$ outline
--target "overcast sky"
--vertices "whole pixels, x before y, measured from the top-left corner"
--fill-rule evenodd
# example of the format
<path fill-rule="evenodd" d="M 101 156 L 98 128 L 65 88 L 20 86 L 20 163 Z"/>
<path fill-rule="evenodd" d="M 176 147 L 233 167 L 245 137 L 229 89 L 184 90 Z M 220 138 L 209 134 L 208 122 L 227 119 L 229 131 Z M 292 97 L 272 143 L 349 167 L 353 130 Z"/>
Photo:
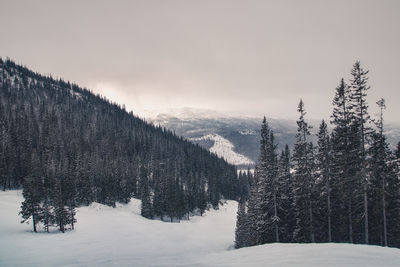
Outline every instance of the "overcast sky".
<path fill-rule="evenodd" d="M 374 115 L 377 98 L 384 97 L 387 102 L 386 121 L 400 122 L 400 23 L 400 1 L 366 1 L 307 1 L 303 0 L 283 1 L 220 1 L 161 1 L 34 1 L 0 0 L 0 57 L 9 57 L 37 71 L 75 82 L 120 103 L 137 112 L 145 110 L 184 107 L 208 108 L 233 114 L 254 115 L 264 115 L 276 118 L 297 118 L 296 108 L 299 99 L 303 97 L 309 118 L 328 118 L 332 110 L 331 103 L 335 88 L 342 77 L 348 79 L 353 63 L 359 59 L 363 67 L 369 70 L 370 86 L 369 97 L 370 113 Z"/>

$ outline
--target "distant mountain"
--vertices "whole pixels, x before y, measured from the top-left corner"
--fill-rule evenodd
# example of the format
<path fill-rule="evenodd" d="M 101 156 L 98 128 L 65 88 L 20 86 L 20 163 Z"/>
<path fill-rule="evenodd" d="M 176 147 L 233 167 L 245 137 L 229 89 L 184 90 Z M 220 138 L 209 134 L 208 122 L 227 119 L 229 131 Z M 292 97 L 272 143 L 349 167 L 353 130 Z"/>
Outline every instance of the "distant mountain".
<path fill-rule="evenodd" d="M 224 158 L 230 163 L 240 167 L 253 166 L 257 160 L 259 152 L 260 129 L 262 118 L 243 116 L 232 116 L 214 111 L 209 110 L 186 108 L 155 112 L 147 112 L 145 116 L 148 121 L 174 131 L 178 135 L 182 136 L 193 142 L 198 144 Z M 273 130 L 279 150 L 283 149 L 287 143 L 291 149 L 295 142 L 295 137 L 297 130 L 297 125 L 295 120 L 266 118 Z M 385 130 L 389 143 L 394 147 L 400 139 L 400 125 L 390 124 L 385 126 Z M 308 120 L 313 127 L 311 131 L 313 141 L 316 141 L 316 134 L 318 130 L 320 121 L 314 120 Z"/>
<path fill-rule="evenodd" d="M 248 117 L 234 117 L 211 111 L 186 108 L 179 110 L 174 110 L 167 113 L 152 114 L 147 116 L 146 119 L 157 125 L 164 127 L 173 131 L 178 135 L 182 136 L 193 142 L 198 144 L 224 158 L 230 163 L 243 167 L 254 164 L 258 158 L 260 129 L 262 118 Z M 295 143 L 296 124 L 292 121 L 286 120 L 268 119 L 274 132 L 279 149 L 283 148 L 287 144 L 291 146 Z"/>

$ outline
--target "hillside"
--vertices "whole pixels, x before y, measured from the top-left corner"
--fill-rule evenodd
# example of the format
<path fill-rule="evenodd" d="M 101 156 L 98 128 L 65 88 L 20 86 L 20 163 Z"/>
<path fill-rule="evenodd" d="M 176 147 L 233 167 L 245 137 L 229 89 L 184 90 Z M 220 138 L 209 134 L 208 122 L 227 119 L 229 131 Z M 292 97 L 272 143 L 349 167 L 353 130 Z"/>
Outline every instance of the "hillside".
<path fill-rule="evenodd" d="M 74 231 L 63 234 L 55 232 L 51 234 L 33 234 L 30 225 L 19 223 L 18 210 L 22 200 L 21 191 L 0 192 L 0 208 L 2 215 L 0 222 L 0 266 L 110 266 L 363 266 L 400 266 L 400 254 L 398 249 L 346 244 L 272 244 L 235 250 L 231 250 L 233 243 L 237 203 L 233 201 L 229 201 L 217 211 L 208 211 L 201 217 L 193 217 L 180 223 L 165 223 L 155 220 L 149 220 L 140 216 L 140 201 L 133 199 L 127 204 L 118 204 L 113 208 L 96 203 L 78 209 L 77 214 L 79 223 Z"/>
<path fill-rule="evenodd" d="M 127 111 L 123 107 L 72 83 L 36 73 L 9 60 L 3 61 L 0 57 L 0 184 L 3 189 L 24 188 L 29 199 L 26 207 L 36 204 L 39 213 L 49 209 L 48 204 L 61 209 L 60 214 L 64 214 L 66 205 L 73 211 L 76 206 L 89 204 L 93 201 L 112 206 L 117 202 L 127 202 L 132 196 L 145 200 L 143 215 L 148 217 L 181 218 L 191 211 L 204 211 L 208 204 L 217 207 L 221 198 L 232 199 L 236 197 L 237 183 L 235 167 L 199 146 L 181 138 L 169 131 L 145 122 Z M 26 211 L 27 218 L 33 211 Z"/>

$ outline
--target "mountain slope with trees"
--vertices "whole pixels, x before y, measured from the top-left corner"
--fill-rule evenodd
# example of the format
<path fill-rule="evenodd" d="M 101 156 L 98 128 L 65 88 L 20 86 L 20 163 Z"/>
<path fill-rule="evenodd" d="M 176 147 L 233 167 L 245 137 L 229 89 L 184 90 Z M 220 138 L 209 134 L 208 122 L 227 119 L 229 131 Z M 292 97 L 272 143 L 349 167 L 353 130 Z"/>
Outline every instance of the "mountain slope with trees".
<path fill-rule="evenodd" d="M 154 126 L 136 117 L 119 105 L 89 91 L 69 82 L 38 74 L 7 59 L 3 61 L 0 57 L 0 184 L 3 190 L 23 187 L 24 201 L 21 212 L 24 221 L 32 219 L 34 230 L 39 222 L 47 232 L 50 226 L 56 225 L 63 232 L 69 224 L 72 229 L 75 222 L 75 208 L 80 205 L 85 205 L 94 202 L 115 206 L 116 201 L 126 203 L 134 196 L 143 200 L 142 215 L 149 218 L 159 217 L 163 219 L 179 219 L 196 209 L 202 214 L 209 204 L 217 208 L 221 198 L 234 199 L 238 195 L 236 168 L 204 149 L 187 141 L 168 130 Z"/>

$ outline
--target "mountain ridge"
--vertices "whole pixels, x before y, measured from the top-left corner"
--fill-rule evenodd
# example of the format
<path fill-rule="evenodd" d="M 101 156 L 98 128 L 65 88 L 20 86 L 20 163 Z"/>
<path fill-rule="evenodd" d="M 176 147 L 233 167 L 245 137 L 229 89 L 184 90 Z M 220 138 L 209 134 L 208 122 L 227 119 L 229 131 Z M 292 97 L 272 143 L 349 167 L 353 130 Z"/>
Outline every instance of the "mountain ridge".
<path fill-rule="evenodd" d="M 206 136 L 217 134 L 228 141 L 233 144 L 232 152 L 225 148 L 230 153 L 236 153 L 247 158 L 253 162 L 250 164 L 234 164 L 244 169 L 248 165 L 253 166 L 258 159 L 261 121 L 262 123 L 262 117 L 250 116 L 237 116 L 211 110 L 186 107 L 166 110 L 149 112 L 145 118 L 147 120 L 155 125 L 159 125 L 173 131 L 178 135 L 182 136 L 198 144 L 209 150 L 214 144 L 212 140 L 206 141 Z M 297 128 L 296 121 L 288 119 L 266 118 L 273 131 L 278 145 L 278 150 L 282 150 L 287 143 L 293 149 Z M 400 125 L 392 123 L 385 125 L 385 133 L 392 148 L 394 148 L 400 139 Z M 311 130 L 312 134 L 311 139 L 316 142 L 316 135 L 321 121 L 313 119 L 308 121 L 313 128 Z M 223 153 L 219 153 L 220 156 L 224 157 Z M 226 154 L 224 158 L 230 158 Z"/>

